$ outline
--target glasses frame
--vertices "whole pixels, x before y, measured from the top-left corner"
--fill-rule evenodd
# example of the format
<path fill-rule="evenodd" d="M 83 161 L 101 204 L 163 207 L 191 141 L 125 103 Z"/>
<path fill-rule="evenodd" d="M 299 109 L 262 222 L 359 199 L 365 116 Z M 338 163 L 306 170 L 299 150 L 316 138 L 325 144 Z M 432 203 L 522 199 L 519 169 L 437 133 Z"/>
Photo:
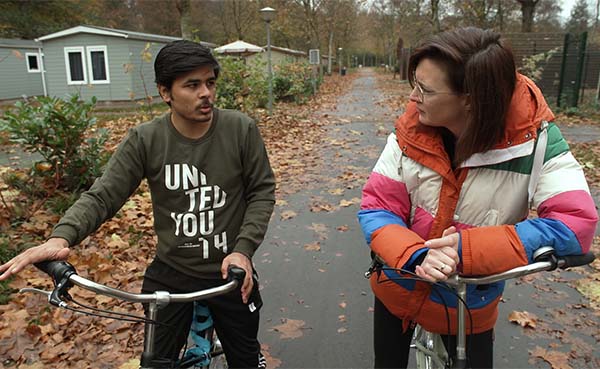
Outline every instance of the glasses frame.
<path fill-rule="evenodd" d="M 451 92 L 425 92 L 419 83 L 419 82 L 414 75 L 412 79 L 413 91 L 416 89 L 417 93 L 416 95 L 418 102 L 423 103 L 424 103 L 425 99 L 425 96 L 430 95 L 443 95 L 441 94 L 450 95 L 463 95 L 463 93 Z"/>

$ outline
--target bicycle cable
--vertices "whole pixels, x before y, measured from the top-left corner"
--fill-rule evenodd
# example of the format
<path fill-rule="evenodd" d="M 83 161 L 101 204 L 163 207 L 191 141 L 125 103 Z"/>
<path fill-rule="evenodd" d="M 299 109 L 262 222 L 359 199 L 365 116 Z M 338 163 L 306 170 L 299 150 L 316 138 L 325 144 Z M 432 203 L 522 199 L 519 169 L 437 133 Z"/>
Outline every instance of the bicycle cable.
<path fill-rule="evenodd" d="M 429 284 L 433 287 L 440 287 L 445 289 L 457 298 L 458 300 L 465 308 L 469 317 L 470 326 L 469 327 L 470 333 L 466 335 L 470 343 L 473 333 L 473 320 L 471 310 L 468 306 L 465 300 L 461 298 L 455 290 L 450 286 L 443 282 L 432 282 L 419 276 L 413 272 L 405 269 L 380 266 L 375 266 L 373 271 L 377 271 L 377 283 L 384 283 L 389 281 L 402 280 L 410 280 L 424 282 Z M 447 344 L 449 348 L 450 333 L 450 319 L 448 305 L 442 296 L 441 293 L 434 288 L 432 288 L 431 292 L 435 292 L 442 302 L 446 314 L 447 328 L 448 332 L 446 345 Z M 380 271 L 393 271 L 397 273 L 407 274 L 408 276 L 389 277 L 386 273 L 387 280 L 384 281 L 380 280 Z"/>

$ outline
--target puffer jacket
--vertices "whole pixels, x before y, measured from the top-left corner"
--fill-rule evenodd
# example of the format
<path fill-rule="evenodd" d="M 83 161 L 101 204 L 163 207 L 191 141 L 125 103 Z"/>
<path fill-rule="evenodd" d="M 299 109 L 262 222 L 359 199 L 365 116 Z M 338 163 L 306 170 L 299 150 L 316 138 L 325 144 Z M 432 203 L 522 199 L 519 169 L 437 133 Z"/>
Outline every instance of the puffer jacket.
<path fill-rule="evenodd" d="M 582 254 L 590 250 L 598 215 L 581 167 L 571 153 L 557 126 L 552 123 L 554 117 L 537 86 L 526 77 L 519 75 L 507 117 L 507 126 L 503 138 L 491 150 L 475 154 L 453 170 L 439 130 L 419 123 L 415 102 L 411 102 L 395 124 L 396 132 L 388 137 L 387 143 L 363 190 L 359 220 L 367 241 L 373 252 L 381 257 L 389 267 L 414 270 L 416 258 L 427 250 L 423 243 L 429 239 L 441 237 L 443 230 L 454 225 L 460 233 L 459 255 L 461 259 L 460 270 L 462 275 L 489 275 L 531 263 L 533 253 L 542 246 L 553 246 L 558 255 Z M 378 299 L 395 315 L 404 320 L 405 327 L 413 320 L 431 332 L 456 334 L 456 296 L 438 287 L 432 294 L 432 285 L 425 282 L 401 279 L 395 270 L 371 276 L 371 286 Z M 474 326 L 467 322 L 467 332 L 479 333 L 494 328 L 498 313 L 497 306 L 504 288 L 503 282 L 482 286 L 469 286 L 467 300 Z M 532 175 L 537 139 L 544 129 L 547 141 L 541 169 Z M 537 210 L 537 218 L 528 217 L 530 209 Z M 444 302 L 449 308 L 449 325 Z"/>

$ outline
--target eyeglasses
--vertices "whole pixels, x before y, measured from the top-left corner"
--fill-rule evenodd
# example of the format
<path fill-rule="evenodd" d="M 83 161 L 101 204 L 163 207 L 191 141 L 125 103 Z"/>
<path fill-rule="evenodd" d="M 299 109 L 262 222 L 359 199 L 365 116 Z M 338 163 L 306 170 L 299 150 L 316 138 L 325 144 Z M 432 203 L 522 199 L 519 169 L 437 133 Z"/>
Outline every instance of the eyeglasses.
<path fill-rule="evenodd" d="M 416 89 L 416 97 L 418 101 L 418 102 L 423 103 L 426 95 L 438 95 L 442 94 L 453 95 L 462 95 L 462 93 L 450 92 L 428 92 L 424 91 L 418 81 L 414 76 L 412 80 L 412 85 L 414 86 L 413 90 Z"/>

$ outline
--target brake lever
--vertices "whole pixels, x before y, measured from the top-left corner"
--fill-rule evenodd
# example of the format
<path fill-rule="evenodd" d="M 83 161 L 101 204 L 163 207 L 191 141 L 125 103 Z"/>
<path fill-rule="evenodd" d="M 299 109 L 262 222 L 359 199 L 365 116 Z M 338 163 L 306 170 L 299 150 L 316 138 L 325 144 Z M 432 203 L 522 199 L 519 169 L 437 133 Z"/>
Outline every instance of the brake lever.
<path fill-rule="evenodd" d="M 29 292 L 39 294 L 45 296 L 50 304 L 54 305 L 58 307 L 66 307 L 67 305 L 65 302 L 59 299 L 58 300 L 54 300 L 53 296 L 54 292 L 47 291 L 35 288 L 23 288 L 18 291 L 21 293 L 25 293 Z"/>

